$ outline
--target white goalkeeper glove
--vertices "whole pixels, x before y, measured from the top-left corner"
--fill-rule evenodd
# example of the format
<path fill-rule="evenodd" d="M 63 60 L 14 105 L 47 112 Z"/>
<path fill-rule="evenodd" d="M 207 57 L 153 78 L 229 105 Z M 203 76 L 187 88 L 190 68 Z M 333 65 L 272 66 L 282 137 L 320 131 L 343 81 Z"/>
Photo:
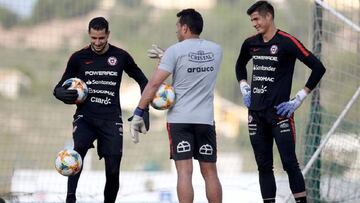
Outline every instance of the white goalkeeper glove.
<path fill-rule="evenodd" d="M 147 54 L 149 58 L 156 59 L 161 59 L 164 53 L 164 50 L 161 48 L 157 46 L 159 45 L 153 44 L 151 48 L 149 49 L 148 49 L 147 53 L 149 54 Z"/>
<path fill-rule="evenodd" d="M 132 118 L 130 125 L 130 132 L 132 140 L 135 144 L 138 143 L 139 143 L 139 133 L 143 133 L 146 134 L 147 130 L 146 131 L 146 126 L 143 118 L 144 112 L 144 110 L 137 107 Z"/>
<path fill-rule="evenodd" d="M 248 83 L 244 81 L 241 81 L 240 84 L 240 90 L 242 94 L 243 98 L 243 102 L 246 107 L 249 108 L 251 103 L 251 89 Z"/>
<path fill-rule="evenodd" d="M 296 98 L 294 98 L 287 102 L 284 102 L 275 107 L 277 110 L 277 114 L 281 116 L 285 116 L 288 118 L 292 115 L 297 108 L 299 108 L 299 107 L 308 94 L 303 88 L 302 90 L 298 91 L 295 97 Z"/>

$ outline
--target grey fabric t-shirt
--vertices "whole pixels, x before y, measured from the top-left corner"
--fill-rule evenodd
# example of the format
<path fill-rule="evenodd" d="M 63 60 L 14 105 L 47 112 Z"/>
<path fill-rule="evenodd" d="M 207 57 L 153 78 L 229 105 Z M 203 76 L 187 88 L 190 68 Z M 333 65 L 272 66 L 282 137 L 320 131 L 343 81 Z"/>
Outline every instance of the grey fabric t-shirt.
<path fill-rule="evenodd" d="M 174 87 L 176 95 L 176 103 L 168 111 L 167 122 L 172 123 L 196 123 L 214 125 L 214 115 L 213 104 L 215 83 L 222 59 L 222 49 L 218 44 L 202 39 L 188 39 L 170 46 L 165 52 L 160 62 L 159 67 L 161 69 L 172 73 L 172 86 Z"/>

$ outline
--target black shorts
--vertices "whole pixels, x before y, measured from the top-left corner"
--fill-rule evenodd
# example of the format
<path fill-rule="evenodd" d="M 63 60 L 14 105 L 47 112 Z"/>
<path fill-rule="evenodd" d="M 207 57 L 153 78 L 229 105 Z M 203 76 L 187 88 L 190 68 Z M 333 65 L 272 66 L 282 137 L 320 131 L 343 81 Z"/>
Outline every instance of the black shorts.
<path fill-rule="evenodd" d="M 207 162 L 216 162 L 217 158 L 217 147 L 216 136 L 215 125 L 199 124 L 170 123 L 167 123 L 167 128 L 169 137 L 170 145 L 170 158 L 175 160 L 179 160 L 192 159 L 192 157 L 200 161 Z"/>
<path fill-rule="evenodd" d="M 83 115 L 75 114 L 73 122 L 73 130 L 74 148 L 79 148 L 88 149 L 94 147 L 93 142 L 97 139 L 97 151 L 100 158 L 101 158 L 107 155 L 121 155 L 123 146 L 123 125 L 121 117 L 116 120 L 107 120 L 92 118 L 87 117 Z"/>
<path fill-rule="evenodd" d="M 273 142 L 275 142 L 277 146 L 284 169 L 287 170 L 298 166 L 298 161 L 295 152 L 295 144 L 296 136 L 295 125 L 294 121 L 293 116 L 289 118 L 282 117 L 276 114 L 276 110 L 272 108 L 260 111 L 255 111 L 249 110 L 249 118 L 248 123 L 250 139 L 255 155 L 256 160 L 259 170 L 272 170 L 273 166 Z"/>

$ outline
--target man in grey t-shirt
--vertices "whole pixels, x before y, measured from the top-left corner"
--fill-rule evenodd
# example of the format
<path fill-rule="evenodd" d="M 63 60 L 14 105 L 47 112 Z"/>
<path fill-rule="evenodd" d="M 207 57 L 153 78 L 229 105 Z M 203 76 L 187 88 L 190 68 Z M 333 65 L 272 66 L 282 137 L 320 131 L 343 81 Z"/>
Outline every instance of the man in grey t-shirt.
<path fill-rule="evenodd" d="M 177 26 L 177 37 L 179 42 L 171 46 L 164 52 L 160 62 L 158 68 L 146 86 L 132 120 L 130 129 L 134 143 L 138 142 L 139 133 L 146 133 L 145 125 L 142 117 L 145 111 L 155 94 L 160 85 L 172 74 L 172 84 L 175 90 L 176 98 L 176 102 L 168 111 L 167 126 L 170 142 L 170 156 L 175 162 L 178 175 L 177 188 L 179 202 L 184 203 L 193 202 L 194 197 L 194 193 L 192 185 L 193 157 L 199 161 L 202 175 L 205 181 L 206 187 L 206 195 L 210 203 L 218 203 L 222 202 L 222 188 L 217 173 L 216 163 L 217 155 L 216 133 L 215 129 L 213 104 L 215 83 L 222 58 L 222 51 L 220 46 L 215 43 L 199 38 L 203 28 L 203 20 L 200 14 L 193 9 L 185 9 L 177 14 L 178 19 Z"/>

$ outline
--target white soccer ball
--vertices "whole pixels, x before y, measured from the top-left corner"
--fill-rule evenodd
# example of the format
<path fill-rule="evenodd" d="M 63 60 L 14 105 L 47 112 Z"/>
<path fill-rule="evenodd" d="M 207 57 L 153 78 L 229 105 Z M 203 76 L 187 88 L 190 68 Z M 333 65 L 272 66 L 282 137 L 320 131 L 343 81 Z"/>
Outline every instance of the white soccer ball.
<path fill-rule="evenodd" d="M 75 175 L 76 174 L 81 170 L 82 164 L 82 159 L 79 153 L 74 150 L 70 149 L 67 149 L 60 151 L 57 156 L 55 162 L 55 167 L 58 172 L 62 175 L 67 176 Z"/>
<path fill-rule="evenodd" d="M 62 85 L 62 86 L 71 84 L 70 85 L 68 88 L 70 90 L 77 90 L 78 94 L 78 98 L 75 101 L 76 104 L 80 104 L 80 103 L 84 102 L 88 95 L 88 88 L 85 82 L 78 78 L 69 78 L 71 79 L 67 79 Z"/>
<path fill-rule="evenodd" d="M 159 88 L 156 93 L 151 103 L 150 103 L 152 107 L 158 110 L 162 110 L 169 109 L 175 102 L 175 92 L 173 87 L 169 84 L 163 83 Z"/>

